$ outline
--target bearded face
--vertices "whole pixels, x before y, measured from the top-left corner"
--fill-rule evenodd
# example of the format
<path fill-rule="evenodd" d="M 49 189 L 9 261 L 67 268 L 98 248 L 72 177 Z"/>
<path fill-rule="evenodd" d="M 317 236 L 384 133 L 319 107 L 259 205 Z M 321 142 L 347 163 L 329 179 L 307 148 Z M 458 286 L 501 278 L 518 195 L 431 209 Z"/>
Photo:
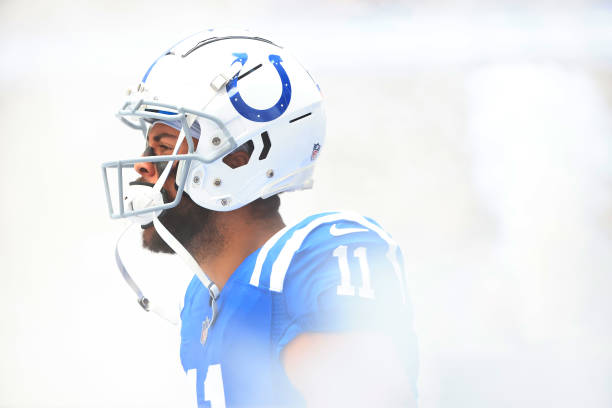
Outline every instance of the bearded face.
<path fill-rule="evenodd" d="M 203 255 L 219 248 L 222 243 L 222 238 L 219 233 L 215 212 L 199 206 L 184 192 L 177 207 L 164 210 L 158 219 L 178 241 L 190 252 L 194 255 Z M 176 128 L 164 123 L 155 123 L 149 130 L 147 138 L 147 145 L 143 155 L 145 157 L 171 154 L 176 144 L 180 131 Z M 134 183 L 140 184 L 153 185 L 161 175 L 168 162 L 143 162 L 135 164 L 134 168 L 140 176 Z M 166 253 L 173 254 L 174 252 L 160 236 L 151 223 L 143 229 L 143 247 L 157 253 Z M 177 193 L 176 177 L 178 162 L 174 162 L 162 189 L 166 203 L 175 199 Z M 176 152 L 180 154 L 187 153 L 187 144 L 185 140 Z M 197 146 L 198 139 L 193 142 Z"/>
<path fill-rule="evenodd" d="M 222 238 L 216 221 L 215 212 L 199 206 L 184 192 L 179 203 L 176 207 L 166 210 L 160 215 L 159 220 L 178 241 L 191 253 L 218 249 L 222 243 Z M 157 253 L 163 253 L 174 254 L 174 252 L 160 236 L 152 224 L 143 230 L 143 247 Z"/>

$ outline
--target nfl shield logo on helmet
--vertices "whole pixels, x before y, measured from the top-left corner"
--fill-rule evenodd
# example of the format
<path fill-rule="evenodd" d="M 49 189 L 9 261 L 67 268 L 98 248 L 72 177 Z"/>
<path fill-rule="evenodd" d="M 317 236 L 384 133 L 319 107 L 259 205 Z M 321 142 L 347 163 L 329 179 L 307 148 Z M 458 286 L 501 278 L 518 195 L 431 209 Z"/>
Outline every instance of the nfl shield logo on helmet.
<path fill-rule="evenodd" d="M 319 143 L 315 143 L 313 147 L 312 153 L 311 156 L 311 161 L 314 161 L 317 157 L 319 153 L 321 147 Z"/>

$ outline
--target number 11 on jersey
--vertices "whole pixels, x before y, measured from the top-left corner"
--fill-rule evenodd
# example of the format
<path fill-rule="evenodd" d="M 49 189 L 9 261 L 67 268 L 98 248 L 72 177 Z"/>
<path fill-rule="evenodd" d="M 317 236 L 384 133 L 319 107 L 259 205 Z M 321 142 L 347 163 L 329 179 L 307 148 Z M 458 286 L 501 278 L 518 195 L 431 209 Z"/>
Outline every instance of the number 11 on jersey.
<path fill-rule="evenodd" d="M 341 283 L 337 288 L 337 294 L 340 295 L 355 296 L 355 288 L 351 283 L 351 273 L 348 262 L 347 246 L 343 245 L 339 245 L 333 252 L 333 256 L 338 258 L 341 278 Z M 367 253 L 365 247 L 359 247 L 354 250 L 353 255 L 358 259 L 361 272 L 361 276 L 362 286 L 359 288 L 358 295 L 364 298 L 374 299 L 374 292 L 371 285 L 371 282 L 369 266 L 367 260 Z"/>

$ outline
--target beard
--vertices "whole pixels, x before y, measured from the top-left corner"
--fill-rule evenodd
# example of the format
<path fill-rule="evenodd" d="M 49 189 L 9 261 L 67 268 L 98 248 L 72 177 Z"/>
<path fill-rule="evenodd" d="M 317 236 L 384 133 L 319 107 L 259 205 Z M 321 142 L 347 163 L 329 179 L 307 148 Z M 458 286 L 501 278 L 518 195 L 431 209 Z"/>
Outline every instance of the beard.
<path fill-rule="evenodd" d="M 224 241 L 217 222 L 216 212 L 199 206 L 184 192 L 177 207 L 166 210 L 159 216 L 159 220 L 168 230 L 194 257 L 202 259 L 222 248 Z M 143 230 L 143 247 L 155 253 L 175 254 L 174 250 L 164 241 L 152 225 Z"/>

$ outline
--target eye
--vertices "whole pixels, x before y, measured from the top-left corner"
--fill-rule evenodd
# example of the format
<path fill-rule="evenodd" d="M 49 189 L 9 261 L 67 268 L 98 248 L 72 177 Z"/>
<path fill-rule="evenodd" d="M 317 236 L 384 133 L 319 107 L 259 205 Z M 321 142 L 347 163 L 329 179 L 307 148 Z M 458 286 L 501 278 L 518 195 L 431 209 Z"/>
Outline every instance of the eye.
<path fill-rule="evenodd" d="M 161 150 L 172 150 L 172 147 L 168 146 L 169 145 L 160 144 L 159 146 Z"/>

